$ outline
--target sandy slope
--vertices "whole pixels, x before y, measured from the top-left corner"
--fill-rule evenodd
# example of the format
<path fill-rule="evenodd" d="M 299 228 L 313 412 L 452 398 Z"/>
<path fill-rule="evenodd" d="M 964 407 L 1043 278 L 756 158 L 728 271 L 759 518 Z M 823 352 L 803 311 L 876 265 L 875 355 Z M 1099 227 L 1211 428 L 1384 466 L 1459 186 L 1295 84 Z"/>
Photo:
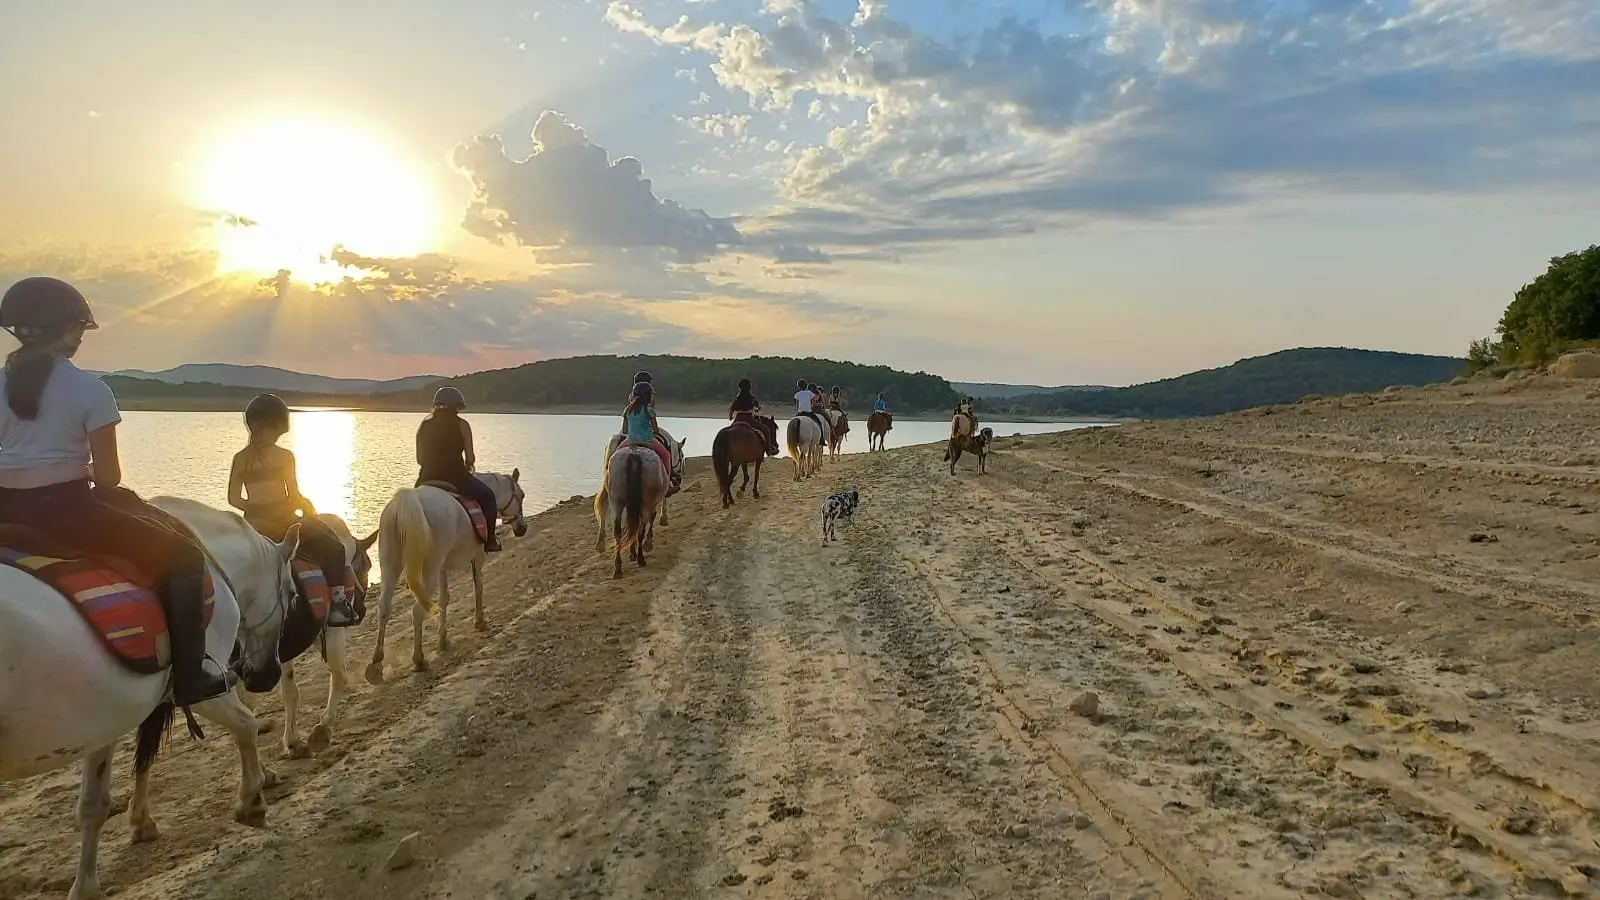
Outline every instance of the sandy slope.
<path fill-rule="evenodd" d="M 722 512 L 706 472 L 693 474 L 651 566 L 612 583 L 583 503 L 551 511 L 490 567 L 491 633 L 480 635 L 452 616 L 456 645 L 425 674 L 409 672 L 406 628 L 396 634 L 387 686 L 360 685 L 334 747 L 314 761 L 279 761 L 268 830 L 234 826 L 227 813 L 237 770 L 223 741 L 178 742 L 156 770 L 160 843 L 129 847 L 123 820 L 109 826 L 103 879 L 127 898 L 923 897 L 1145 898 L 1551 896 L 1600 889 L 1600 756 L 1595 751 L 1600 627 L 1600 409 L 1583 388 L 1535 381 L 1317 402 L 1220 418 L 1002 442 L 988 476 L 944 474 L 936 450 L 914 449 L 830 463 L 818 480 L 794 485 L 784 463 L 769 469 L 766 497 Z M 0 897 L 61 896 L 71 878 L 73 772 L 0 788 Z M 836 546 L 820 546 L 817 501 L 843 485 L 861 489 L 865 508 Z M 421 831 L 418 863 L 390 873 L 384 863 L 399 839 Z"/>

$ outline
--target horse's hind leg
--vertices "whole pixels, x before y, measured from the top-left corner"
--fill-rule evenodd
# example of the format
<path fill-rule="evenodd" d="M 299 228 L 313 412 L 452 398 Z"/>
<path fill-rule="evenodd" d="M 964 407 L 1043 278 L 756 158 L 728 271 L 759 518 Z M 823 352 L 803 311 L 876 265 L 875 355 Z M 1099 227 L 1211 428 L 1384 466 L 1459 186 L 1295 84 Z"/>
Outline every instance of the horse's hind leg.
<path fill-rule="evenodd" d="M 153 842 L 159 838 L 159 828 L 150 813 L 149 792 L 150 769 L 141 772 L 136 770 L 134 787 L 130 796 L 128 812 L 130 831 L 130 843 L 135 844 Z"/>
<path fill-rule="evenodd" d="M 325 707 L 321 719 L 309 734 L 308 743 L 312 752 L 320 752 L 330 747 L 332 730 L 337 723 L 340 701 L 348 689 L 348 678 L 346 670 L 348 645 L 348 632 L 345 627 L 325 629 L 323 635 L 326 661 L 329 672 L 329 688 Z"/>
<path fill-rule="evenodd" d="M 86 756 L 83 761 L 77 810 L 77 822 L 80 833 L 80 851 L 77 872 L 68 896 L 69 900 L 102 900 L 106 896 L 99 885 L 97 858 L 101 833 L 111 809 L 110 772 L 109 768 L 113 747 L 108 746 Z"/>
<path fill-rule="evenodd" d="M 447 615 L 451 600 L 450 593 L 449 580 L 441 565 L 440 586 L 440 599 L 439 630 L 437 648 L 440 653 L 448 651 L 452 646 L 448 634 L 448 628 Z"/>
<path fill-rule="evenodd" d="M 597 538 L 596 549 L 597 553 L 603 553 L 605 546 L 605 522 L 604 513 L 606 506 L 606 485 L 603 483 L 595 498 L 594 505 L 594 511 L 597 524 Z"/>
<path fill-rule="evenodd" d="M 760 500 L 759 485 L 760 472 L 763 460 L 758 460 L 754 463 L 755 469 L 752 490 L 752 498 Z M 748 482 L 750 477 L 749 463 L 745 465 L 745 475 Z"/>
<path fill-rule="evenodd" d="M 614 518 L 613 525 L 614 567 L 613 578 L 622 578 L 622 554 L 621 550 L 623 529 L 621 511 L 613 513 Z"/>
<path fill-rule="evenodd" d="M 257 722 L 255 716 L 238 700 L 236 695 L 229 693 L 196 705 L 193 710 L 204 718 L 224 727 L 233 737 L 240 757 L 241 777 L 237 804 L 234 817 L 237 822 L 252 827 L 264 827 L 266 823 L 266 804 L 263 788 L 276 781 L 276 776 L 264 768 L 260 760 L 257 739 Z"/>

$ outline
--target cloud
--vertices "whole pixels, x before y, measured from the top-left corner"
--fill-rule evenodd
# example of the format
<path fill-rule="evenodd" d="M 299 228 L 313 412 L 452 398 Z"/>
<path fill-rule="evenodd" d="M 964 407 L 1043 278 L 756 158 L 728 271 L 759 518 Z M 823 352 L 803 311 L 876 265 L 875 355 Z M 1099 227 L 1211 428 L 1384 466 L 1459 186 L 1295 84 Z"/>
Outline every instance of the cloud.
<path fill-rule="evenodd" d="M 808 0 L 765 0 L 758 18 L 728 25 L 677 20 L 672 38 L 625 4 L 609 21 L 637 35 L 702 55 L 719 84 L 758 114 L 747 130 L 760 135 L 766 122 L 796 123 L 797 133 L 810 133 L 823 118 L 844 122 L 787 150 L 778 189 L 788 206 L 762 218 L 769 229 L 796 229 L 787 239 L 820 247 L 912 244 L 1014 234 L 1104 217 L 1164 218 L 1207 207 L 1247 204 L 1285 191 L 1486 192 L 1571 183 L 1600 163 L 1600 7 L 1591 0 L 1187 0 L 1063 0 L 1044 24 L 968 7 L 964 31 L 940 40 L 893 18 L 884 0 L 861 0 L 849 18 L 832 18 Z"/>
<path fill-rule="evenodd" d="M 872 320 L 871 312 L 806 290 L 775 291 L 749 286 L 736 272 L 704 271 L 694 267 L 648 268 L 632 274 L 561 269 L 523 277 L 482 277 L 467 270 L 459 260 L 436 254 L 405 258 L 368 257 L 336 247 L 328 257 L 351 274 L 337 282 L 308 285 L 281 273 L 270 277 L 216 276 L 216 256 L 202 251 L 155 249 L 132 254 L 109 246 L 0 254 L 0 287 L 32 274 L 50 274 L 70 280 L 87 294 L 103 327 L 85 348 L 85 364 L 101 369 L 159 369 L 184 362 L 222 361 L 267 364 L 335 375 L 392 376 L 426 371 L 453 374 L 565 355 L 638 352 L 749 353 L 765 348 L 769 332 L 779 329 L 793 345 L 824 344 L 830 335 Z"/>
<path fill-rule="evenodd" d="M 577 251 L 668 250 L 684 261 L 702 259 L 742 239 L 734 226 L 727 220 L 656 197 L 639 160 L 631 156 L 611 160 L 605 149 L 590 142 L 582 130 L 559 112 L 547 110 L 540 115 L 531 134 L 532 154 L 519 161 L 509 158 L 500 135 L 481 135 L 455 148 L 452 159 L 456 167 L 470 178 L 475 191 L 463 225 L 470 233 L 493 240 L 509 241 L 535 249 Z"/>

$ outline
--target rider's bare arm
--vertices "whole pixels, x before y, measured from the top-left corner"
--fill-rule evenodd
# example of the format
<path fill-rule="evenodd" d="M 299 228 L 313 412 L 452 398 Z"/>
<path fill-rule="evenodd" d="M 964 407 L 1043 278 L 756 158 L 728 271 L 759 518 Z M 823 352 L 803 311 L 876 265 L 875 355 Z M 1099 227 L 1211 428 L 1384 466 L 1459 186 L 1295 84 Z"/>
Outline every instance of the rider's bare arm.
<path fill-rule="evenodd" d="M 463 418 L 460 423 L 463 440 L 466 467 L 469 472 L 474 472 L 476 459 L 472 432 L 469 424 Z"/>
<path fill-rule="evenodd" d="M 116 424 L 113 423 L 91 431 L 88 435 L 92 464 L 92 478 L 96 488 L 113 488 L 120 484 L 122 476 L 116 434 Z"/>
<path fill-rule="evenodd" d="M 246 502 L 244 496 L 244 479 L 241 461 L 242 452 L 233 457 L 229 476 L 228 489 L 228 501 L 229 505 L 242 511 L 246 509 Z"/>
<path fill-rule="evenodd" d="M 316 516 L 315 509 L 311 502 L 301 493 L 297 480 L 297 463 L 291 451 L 283 450 L 286 462 L 283 468 L 285 485 L 289 496 L 304 517 L 309 518 Z"/>

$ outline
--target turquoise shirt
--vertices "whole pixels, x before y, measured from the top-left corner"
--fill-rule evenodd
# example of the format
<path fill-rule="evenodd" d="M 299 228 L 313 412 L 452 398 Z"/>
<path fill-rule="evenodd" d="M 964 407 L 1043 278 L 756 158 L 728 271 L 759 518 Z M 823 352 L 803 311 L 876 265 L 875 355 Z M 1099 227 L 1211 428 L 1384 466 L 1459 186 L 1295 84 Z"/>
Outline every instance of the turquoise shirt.
<path fill-rule="evenodd" d="M 624 413 L 624 417 L 627 424 L 627 439 L 631 441 L 649 442 L 655 440 L 655 434 L 651 424 L 651 412 L 647 406 L 636 411 Z"/>

